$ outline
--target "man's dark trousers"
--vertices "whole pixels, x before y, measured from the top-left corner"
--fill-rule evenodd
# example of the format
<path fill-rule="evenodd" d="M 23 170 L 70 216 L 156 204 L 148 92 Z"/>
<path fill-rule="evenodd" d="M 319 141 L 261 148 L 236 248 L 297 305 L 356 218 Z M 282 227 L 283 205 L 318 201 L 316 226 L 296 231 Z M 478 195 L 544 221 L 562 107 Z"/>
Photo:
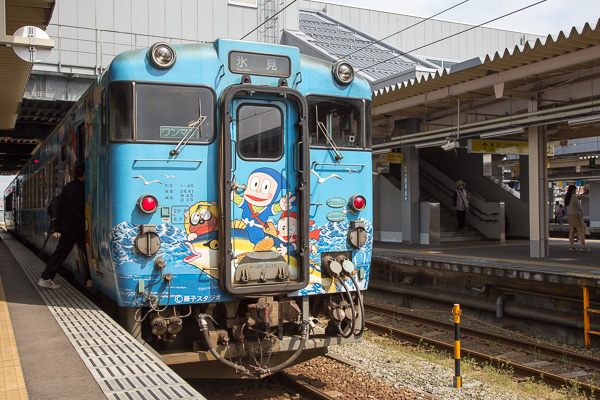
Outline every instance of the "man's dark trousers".
<path fill-rule="evenodd" d="M 61 236 L 56 249 L 50 257 L 48 261 L 45 269 L 42 275 L 42 279 L 46 280 L 55 278 L 58 270 L 62 265 L 70 253 L 76 243 L 79 248 L 79 251 L 83 252 L 84 258 L 86 258 L 85 251 L 85 245 L 84 236 L 79 236 L 81 239 L 76 239 L 70 232 L 66 231 L 61 234 Z"/>

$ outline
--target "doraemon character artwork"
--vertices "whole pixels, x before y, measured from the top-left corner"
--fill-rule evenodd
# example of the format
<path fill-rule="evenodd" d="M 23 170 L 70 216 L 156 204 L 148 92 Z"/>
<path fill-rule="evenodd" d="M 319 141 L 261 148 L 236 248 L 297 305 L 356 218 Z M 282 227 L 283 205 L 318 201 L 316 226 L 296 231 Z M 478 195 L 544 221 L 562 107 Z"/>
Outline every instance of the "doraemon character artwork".
<path fill-rule="evenodd" d="M 275 215 L 282 211 L 288 211 L 296 197 L 291 195 L 289 192 L 284 196 L 278 199 L 280 191 L 289 188 L 287 180 L 278 172 L 273 169 L 264 167 L 255 170 L 249 175 L 246 186 L 241 194 L 237 193 L 237 189 L 232 190 L 232 201 L 243 210 L 241 217 L 246 226 L 245 229 L 248 234 L 250 242 L 256 244 L 265 237 L 265 233 L 264 228 L 267 222 L 268 217 Z"/>

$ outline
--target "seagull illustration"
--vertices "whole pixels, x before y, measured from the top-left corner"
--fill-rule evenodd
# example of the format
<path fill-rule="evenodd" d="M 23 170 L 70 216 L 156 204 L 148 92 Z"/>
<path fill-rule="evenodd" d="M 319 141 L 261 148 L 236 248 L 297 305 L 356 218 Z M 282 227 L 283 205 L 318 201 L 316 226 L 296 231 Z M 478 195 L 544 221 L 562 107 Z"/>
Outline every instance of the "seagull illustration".
<path fill-rule="evenodd" d="M 320 184 L 331 178 L 335 178 L 334 177 L 338 179 L 343 180 L 341 177 L 335 174 L 333 174 L 325 178 L 321 178 L 315 171 L 311 169 L 311 173 L 313 173 L 318 179 L 318 183 Z"/>
<path fill-rule="evenodd" d="M 177 179 L 177 177 L 173 175 L 162 174 L 162 176 L 164 176 L 168 179 L 172 178 Z"/>
<path fill-rule="evenodd" d="M 355 172 L 359 174 L 361 173 L 357 170 L 356 169 L 352 170 L 349 168 L 345 168 L 343 169 L 349 172 L 349 174 L 353 174 L 351 173 Z"/>
<path fill-rule="evenodd" d="M 163 183 L 157 180 L 147 181 L 146 180 L 146 179 L 139 175 L 138 176 L 134 176 L 133 179 L 139 178 L 143 180 L 145 185 L 147 185 L 153 183 L 157 183 L 161 184 Z"/>
<path fill-rule="evenodd" d="M 347 215 L 348 211 L 349 212 L 356 216 L 355 212 L 349 209 L 346 209 L 345 205 L 343 208 L 343 211 L 341 211 Z"/>

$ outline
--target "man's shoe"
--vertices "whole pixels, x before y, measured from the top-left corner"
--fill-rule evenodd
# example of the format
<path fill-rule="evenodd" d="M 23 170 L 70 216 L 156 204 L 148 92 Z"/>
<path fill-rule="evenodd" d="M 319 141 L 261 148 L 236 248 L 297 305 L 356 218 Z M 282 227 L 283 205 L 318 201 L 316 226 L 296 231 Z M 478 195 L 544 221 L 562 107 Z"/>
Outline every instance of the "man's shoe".
<path fill-rule="evenodd" d="M 588 247 L 583 247 L 579 250 L 582 252 L 589 252 L 592 250 Z"/>
<path fill-rule="evenodd" d="M 52 280 L 51 279 L 45 280 L 41 278 L 40 278 L 37 283 L 37 285 L 44 288 L 55 289 L 60 289 L 60 285 L 57 284 Z"/>
<path fill-rule="evenodd" d="M 570 251 L 572 252 L 577 250 L 577 248 L 575 247 L 570 247 L 569 250 Z"/>

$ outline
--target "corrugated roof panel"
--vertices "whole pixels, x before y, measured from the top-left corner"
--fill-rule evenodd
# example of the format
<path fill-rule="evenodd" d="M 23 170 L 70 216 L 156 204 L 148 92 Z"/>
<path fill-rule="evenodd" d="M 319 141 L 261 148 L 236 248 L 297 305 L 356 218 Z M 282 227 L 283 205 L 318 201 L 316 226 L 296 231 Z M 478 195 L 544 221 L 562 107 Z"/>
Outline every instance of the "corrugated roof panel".
<path fill-rule="evenodd" d="M 381 44 L 373 43 L 372 39 L 348 28 L 341 24 L 337 24 L 332 20 L 314 12 L 300 11 L 300 31 L 306 35 L 303 39 L 327 54 L 333 59 L 344 59 L 350 61 L 359 73 L 361 69 L 370 81 L 377 80 L 385 78 L 414 69 L 420 63 L 413 58 L 405 56 L 399 51 L 395 52 Z M 422 64 L 429 65 L 424 60 Z"/>

